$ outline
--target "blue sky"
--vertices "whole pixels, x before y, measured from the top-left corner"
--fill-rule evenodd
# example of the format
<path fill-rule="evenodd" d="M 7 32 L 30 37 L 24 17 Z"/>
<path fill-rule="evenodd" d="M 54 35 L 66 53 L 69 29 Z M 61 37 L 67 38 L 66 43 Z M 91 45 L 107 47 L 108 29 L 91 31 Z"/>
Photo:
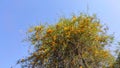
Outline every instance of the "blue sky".
<path fill-rule="evenodd" d="M 101 22 L 107 24 L 109 27 L 109 33 L 111 33 L 115 32 L 115 36 L 120 39 L 119 35 L 120 35 L 119 27 L 120 29 L 120 0 L 0 0 L 0 53 L 0 68 L 10 68 L 10 66 L 14 66 L 14 68 L 20 68 L 19 65 L 15 66 L 16 61 L 20 58 L 24 57 L 28 55 L 27 49 L 29 44 L 25 42 L 22 42 L 22 40 L 26 37 L 26 33 L 27 29 L 31 26 L 37 25 L 42 22 L 48 22 L 49 24 L 53 24 L 57 21 L 59 17 L 64 16 L 68 17 L 72 15 L 73 13 L 77 15 L 78 14 L 82 12 L 86 13 L 87 7 L 87 3 L 88 1 L 89 9 L 89 14 L 97 14 L 98 18 L 100 18 Z"/>

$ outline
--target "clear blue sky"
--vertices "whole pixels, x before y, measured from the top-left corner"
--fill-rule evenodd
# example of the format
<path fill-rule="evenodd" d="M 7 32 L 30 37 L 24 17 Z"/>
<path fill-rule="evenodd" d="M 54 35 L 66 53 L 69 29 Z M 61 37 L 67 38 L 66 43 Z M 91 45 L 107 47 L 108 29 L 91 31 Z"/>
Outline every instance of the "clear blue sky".
<path fill-rule="evenodd" d="M 64 16 L 68 17 L 72 15 L 72 13 L 78 14 L 81 12 L 82 12 L 86 13 L 87 1 L 88 1 L 89 7 L 89 12 L 90 14 L 95 13 L 97 14 L 98 18 L 100 18 L 101 22 L 105 23 L 109 26 L 110 30 L 109 31 L 110 33 L 115 32 L 116 37 L 120 35 L 120 30 L 119 32 L 120 26 L 120 0 L 4 0 L 0 0 L 0 53 L 0 68 L 10 68 L 13 64 L 14 68 L 21 68 L 18 66 L 14 66 L 17 60 L 20 58 L 27 56 L 27 48 L 29 44 L 21 41 L 26 37 L 25 33 L 30 26 L 39 24 L 41 22 L 47 22 L 50 24 L 52 24 L 57 21 L 60 16 Z"/>

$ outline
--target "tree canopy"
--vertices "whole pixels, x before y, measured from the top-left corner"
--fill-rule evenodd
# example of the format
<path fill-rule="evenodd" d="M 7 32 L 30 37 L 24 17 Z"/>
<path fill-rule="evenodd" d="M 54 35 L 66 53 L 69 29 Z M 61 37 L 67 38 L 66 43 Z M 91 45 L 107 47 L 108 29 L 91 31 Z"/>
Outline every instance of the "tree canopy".
<path fill-rule="evenodd" d="M 111 45 L 113 40 L 113 36 L 108 34 L 107 33 L 108 28 L 103 26 L 100 22 L 100 20 L 95 16 L 94 15 L 92 16 L 81 14 L 78 16 L 72 16 L 72 18 L 60 18 L 60 19 L 56 24 L 52 25 L 47 25 L 49 26 L 44 25 L 40 25 L 32 27 L 29 30 L 29 34 L 28 39 L 32 44 L 33 48 L 34 46 L 33 52 L 31 52 L 29 56 L 18 61 L 18 63 L 21 63 L 23 67 L 34 68 L 73 68 L 104 68 L 109 67 L 113 64 L 114 58 L 111 54 L 110 51 L 106 50 L 105 47 Z"/>

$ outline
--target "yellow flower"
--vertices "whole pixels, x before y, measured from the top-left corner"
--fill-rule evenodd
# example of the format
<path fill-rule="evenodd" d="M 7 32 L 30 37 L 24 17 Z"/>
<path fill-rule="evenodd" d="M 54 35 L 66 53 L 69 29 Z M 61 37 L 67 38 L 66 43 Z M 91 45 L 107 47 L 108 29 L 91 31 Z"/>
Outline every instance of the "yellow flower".
<path fill-rule="evenodd" d="M 31 28 L 27 31 L 29 32 L 33 32 L 33 29 Z"/>
<path fill-rule="evenodd" d="M 98 51 L 95 51 L 95 54 L 98 54 Z"/>
<path fill-rule="evenodd" d="M 56 36 L 53 36 L 53 40 L 56 40 Z"/>
<path fill-rule="evenodd" d="M 39 40 L 40 36 L 39 38 L 39 34 L 37 30 L 35 34 L 37 40 Z"/>
<path fill-rule="evenodd" d="M 54 31 L 52 29 L 48 29 L 47 32 L 48 33 L 52 33 Z"/>
<path fill-rule="evenodd" d="M 99 39 L 99 37 L 96 37 L 95 40 L 98 41 Z"/>
<path fill-rule="evenodd" d="M 95 26 L 100 26 L 100 24 L 99 23 L 95 23 Z"/>
<path fill-rule="evenodd" d="M 35 41 L 32 41 L 32 44 L 35 44 Z"/>
<path fill-rule="evenodd" d="M 105 58 L 109 56 L 107 52 L 104 52 L 104 56 Z"/>
<path fill-rule="evenodd" d="M 42 26 L 36 26 L 35 29 L 37 31 L 42 29 Z"/>
<path fill-rule="evenodd" d="M 52 45 L 55 45 L 55 42 L 52 42 Z"/>
<path fill-rule="evenodd" d="M 82 32 L 84 32 L 84 29 L 79 30 Z"/>
<path fill-rule="evenodd" d="M 80 30 L 77 30 L 77 32 L 80 32 Z"/>
<path fill-rule="evenodd" d="M 73 31 L 74 31 L 74 27 L 72 26 L 70 30 Z"/>
<path fill-rule="evenodd" d="M 73 16 L 72 21 L 73 23 L 76 19 L 76 16 Z"/>
<path fill-rule="evenodd" d="M 68 29 L 68 27 L 64 27 L 64 30 L 67 31 Z"/>
<path fill-rule="evenodd" d="M 79 67 L 82 68 L 82 66 Z"/>

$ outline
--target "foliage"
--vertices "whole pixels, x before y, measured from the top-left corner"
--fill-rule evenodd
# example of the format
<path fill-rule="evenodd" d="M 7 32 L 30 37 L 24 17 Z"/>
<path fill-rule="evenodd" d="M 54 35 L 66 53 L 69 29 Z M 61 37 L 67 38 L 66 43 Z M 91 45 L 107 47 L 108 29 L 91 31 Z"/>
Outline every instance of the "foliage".
<path fill-rule="evenodd" d="M 69 19 L 65 18 L 61 18 L 55 25 L 50 25 L 46 27 L 45 25 L 40 25 L 33 27 L 29 29 L 29 40 L 32 44 L 34 46 L 34 50 L 30 55 L 29 57 L 23 59 L 18 61 L 18 63 L 22 63 L 22 65 L 27 67 L 34 68 L 73 68 L 105 68 L 113 64 L 114 59 L 113 57 L 108 50 L 105 49 L 105 47 L 111 44 L 113 40 L 113 36 L 107 34 L 107 27 L 102 26 L 100 23 L 99 19 L 96 18 L 96 16 L 90 16 L 82 14 L 79 16 L 73 16 L 73 17 Z"/>
<path fill-rule="evenodd" d="M 116 61 L 113 66 L 115 68 L 120 68 L 120 52 L 116 60 Z"/>

